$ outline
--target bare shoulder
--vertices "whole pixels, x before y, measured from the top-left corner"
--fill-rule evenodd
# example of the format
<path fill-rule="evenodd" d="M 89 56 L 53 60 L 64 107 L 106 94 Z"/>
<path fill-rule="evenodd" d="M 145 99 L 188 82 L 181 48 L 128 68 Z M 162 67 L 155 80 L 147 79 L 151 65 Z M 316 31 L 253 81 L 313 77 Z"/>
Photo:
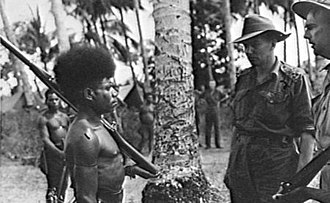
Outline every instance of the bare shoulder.
<path fill-rule="evenodd" d="M 81 144 L 85 143 L 88 144 L 96 141 L 97 137 L 93 131 L 91 126 L 87 120 L 83 119 L 79 120 L 78 120 L 71 124 L 70 131 L 69 130 L 68 136 L 73 137 L 75 142 L 77 142 L 74 144 L 83 143 Z"/>
<path fill-rule="evenodd" d="M 69 116 L 65 113 L 61 111 L 60 110 L 58 114 L 61 118 L 69 120 Z"/>
<path fill-rule="evenodd" d="M 98 137 L 97 137 L 87 120 L 81 119 L 83 120 L 78 120 L 74 122 L 71 126 L 67 136 L 67 145 L 71 147 L 73 150 L 75 158 L 78 164 L 82 165 L 86 165 L 95 164 L 95 161 L 97 161 L 98 154 L 100 150 L 100 146 Z"/>
<path fill-rule="evenodd" d="M 39 115 L 37 119 L 38 126 L 40 127 L 46 125 L 47 121 L 47 119 L 45 115 L 44 116 L 44 112 L 43 114 Z"/>

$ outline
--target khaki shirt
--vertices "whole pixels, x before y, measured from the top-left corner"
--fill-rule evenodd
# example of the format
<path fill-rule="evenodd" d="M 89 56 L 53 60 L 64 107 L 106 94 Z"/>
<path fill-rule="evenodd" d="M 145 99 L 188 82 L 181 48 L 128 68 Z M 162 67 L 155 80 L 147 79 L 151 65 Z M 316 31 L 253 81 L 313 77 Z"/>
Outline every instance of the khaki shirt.
<path fill-rule="evenodd" d="M 260 83 L 257 82 L 257 71 L 253 67 L 243 71 L 238 78 L 235 91 L 235 97 L 233 101 L 232 106 L 234 113 L 234 126 L 240 131 L 264 133 L 268 133 L 295 137 L 299 136 L 303 132 L 314 134 L 314 129 L 310 93 L 307 81 L 302 70 L 291 66 L 277 59 L 273 70 L 267 79 Z"/>
<path fill-rule="evenodd" d="M 313 111 L 315 119 L 315 136 L 317 141 L 319 145 L 323 148 L 325 143 L 321 143 L 320 141 L 322 136 L 328 136 L 330 137 L 330 89 L 330 73 L 328 72 L 324 80 L 322 93 L 315 98 L 314 100 Z M 329 70 L 330 66 L 330 64 L 323 68 Z"/>

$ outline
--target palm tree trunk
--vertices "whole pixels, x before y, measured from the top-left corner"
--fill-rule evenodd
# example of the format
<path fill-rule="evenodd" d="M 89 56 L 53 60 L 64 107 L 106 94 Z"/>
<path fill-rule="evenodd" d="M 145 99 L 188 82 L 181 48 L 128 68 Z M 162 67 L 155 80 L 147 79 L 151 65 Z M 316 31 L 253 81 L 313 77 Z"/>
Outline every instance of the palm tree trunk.
<path fill-rule="evenodd" d="M 205 49 L 206 49 L 205 53 L 207 68 L 209 81 L 214 81 L 214 79 L 212 67 L 211 57 L 209 51 L 208 52 L 208 48 L 206 45 Z M 204 35 L 205 37 L 209 31 L 210 30 L 206 28 L 209 28 L 205 26 L 203 27 Z M 208 82 L 207 84 L 209 84 Z"/>
<path fill-rule="evenodd" d="M 287 58 L 286 49 L 287 51 L 286 46 L 287 48 L 286 44 L 287 46 L 286 40 L 284 40 L 283 53 L 283 59 L 285 63 L 287 60 Z M 284 32 L 288 31 L 287 30 L 287 15 L 288 15 L 287 11 L 284 11 L 284 20 L 283 18 L 284 24 Z"/>
<path fill-rule="evenodd" d="M 234 64 L 234 55 L 233 57 L 234 50 L 234 46 L 232 42 L 231 44 L 232 38 L 231 28 L 232 18 L 230 8 L 230 0 L 226 0 L 224 1 L 225 9 L 225 13 L 226 11 L 225 18 L 225 23 L 226 37 L 226 41 L 228 54 L 229 60 L 228 65 L 228 69 L 230 80 L 230 90 L 234 90 L 235 85 L 236 81 L 236 70 Z"/>
<path fill-rule="evenodd" d="M 200 156 L 198 149 L 198 138 L 196 132 L 194 104 L 192 65 L 191 22 L 189 6 L 189 0 L 178 1 L 176 0 L 158 0 L 154 2 L 154 10 L 153 14 L 155 22 L 155 42 L 159 52 L 155 57 L 156 87 L 153 92 L 158 98 L 157 102 L 154 128 L 155 134 L 155 144 L 152 159 L 154 163 L 161 167 L 159 178 L 149 180 L 143 191 L 142 203 L 192 202 L 208 202 L 210 185 L 206 179 L 201 167 Z"/>
<path fill-rule="evenodd" d="M 144 87 L 144 92 L 149 92 L 151 91 L 150 87 L 151 89 L 149 78 L 148 69 L 148 65 L 146 59 L 144 47 L 144 42 L 142 34 L 140 19 L 139 12 L 139 6 L 140 8 L 139 0 L 134 0 L 135 10 L 136 17 L 137 21 L 138 28 L 140 40 L 140 46 L 143 65 L 143 71 L 145 76 Z"/>
<path fill-rule="evenodd" d="M 311 81 L 313 90 L 314 90 L 314 85 L 315 79 L 316 77 L 313 69 L 311 65 L 311 56 L 310 51 L 308 47 L 308 43 L 309 44 L 307 40 L 305 40 L 307 52 L 307 68 L 309 72 L 309 77 Z"/>
<path fill-rule="evenodd" d="M 70 44 L 68 35 L 66 29 L 65 22 L 65 18 L 66 14 L 63 7 L 62 0 L 52 0 L 52 2 L 51 11 L 54 17 L 56 28 L 56 35 L 57 33 L 59 52 L 61 53 L 70 49 Z"/>
<path fill-rule="evenodd" d="M 25 105 L 28 106 L 33 106 L 35 102 L 31 86 L 29 82 L 27 73 L 24 69 L 24 64 L 17 58 L 10 54 L 10 57 L 13 62 L 13 65 L 15 69 L 15 76 L 17 80 L 18 84 L 18 86 L 23 88 L 25 99 Z M 17 42 L 14 33 L 11 29 L 11 28 L 8 17 L 7 17 L 5 9 L 5 5 L 4 0 L 0 0 L 0 11 L 4 27 L 4 31 L 7 37 L 10 42 L 17 46 Z"/>
<path fill-rule="evenodd" d="M 128 53 L 128 62 L 131 70 L 132 76 L 134 83 L 136 83 L 136 77 L 132 63 L 132 60 L 130 51 L 128 43 L 128 38 L 124 22 L 124 20 L 122 8 L 119 8 L 120 15 L 121 19 L 122 26 L 125 42 L 125 46 Z"/>
<path fill-rule="evenodd" d="M 297 54 L 297 66 L 300 67 L 301 67 L 300 54 L 299 41 L 299 37 L 297 24 L 295 16 L 293 14 L 293 22 L 296 38 Z"/>
<path fill-rule="evenodd" d="M 260 14 L 260 10 L 259 7 L 260 3 L 259 0 L 254 0 L 254 13 L 259 14 Z"/>
<path fill-rule="evenodd" d="M 106 17 L 104 15 L 100 15 L 99 20 L 100 18 L 100 23 L 102 32 L 102 36 L 103 42 L 105 47 L 107 47 L 106 32 L 105 24 L 106 20 Z"/>

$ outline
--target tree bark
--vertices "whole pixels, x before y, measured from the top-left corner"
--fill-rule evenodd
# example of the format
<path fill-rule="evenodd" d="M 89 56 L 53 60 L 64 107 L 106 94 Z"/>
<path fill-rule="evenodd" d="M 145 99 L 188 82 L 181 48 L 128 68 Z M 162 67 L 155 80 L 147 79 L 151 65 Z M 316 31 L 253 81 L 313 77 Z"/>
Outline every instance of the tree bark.
<path fill-rule="evenodd" d="M 59 52 L 61 53 L 66 51 L 70 49 L 70 44 L 68 35 L 66 29 L 65 17 L 66 15 L 62 2 L 62 0 L 52 0 L 52 2 L 51 11 L 54 17 L 56 28 L 56 35 L 57 33 Z"/>
<path fill-rule="evenodd" d="M 155 143 L 152 158 L 153 162 L 161 168 L 161 175 L 156 179 L 149 180 L 143 191 L 142 198 L 142 202 L 147 203 L 192 202 L 209 202 L 210 194 L 210 185 L 206 179 L 201 167 L 200 156 L 198 149 L 198 138 L 196 132 L 193 88 L 192 59 L 191 28 L 191 22 L 189 6 L 189 0 L 155 0 L 153 16 L 155 21 L 155 41 L 158 51 L 155 57 L 156 86 L 153 92 L 157 97 L 155 121 L 154 127 L 155 135 Z"/>
<path fill-rule="evenodd" d="M 233 91 L 235 86 L 236 80 L 236 69 L 234 63 L 234 55 L 233 57 L 234 50 L 234 46 L 232 42 L 232 35 L 231 30 L 232 18 L 230 8 L 230 0 L 225 0 L 224 2 L 225 8 L 226 9 L 224 9 L 226 13 L 225 16 L 225 21 L 226 39 L 226 43 L 228 54 L 229 59 L 228 64 L 228 69 L 230 80 L 230 90 L 232 90 Z"/>
<path fill-rule="evenodd" d="M 15 72 L 15 76 L 17 80 L 18 84 L 18 86 L 23 88 L 25 100 L 25 105 L 29 107 L 29 106 L 33 106 L 35 102 L 34 96 L 33 96 L 31 84 L 29 83 L 28 76 L 25 70 L 24 69 L 24 65 L 19 59 L 15 57 L 10 53 L 10 58 L 13 62 L 13 64 Z M 4 0 L 0 0 L 0 11 L 4 27 L 4 31 L 9 41 L 15 45 L 16 46 L 18 46 L 15 36 L 15 35 L 11 28 L 5 9 L 5 2 Z"/>

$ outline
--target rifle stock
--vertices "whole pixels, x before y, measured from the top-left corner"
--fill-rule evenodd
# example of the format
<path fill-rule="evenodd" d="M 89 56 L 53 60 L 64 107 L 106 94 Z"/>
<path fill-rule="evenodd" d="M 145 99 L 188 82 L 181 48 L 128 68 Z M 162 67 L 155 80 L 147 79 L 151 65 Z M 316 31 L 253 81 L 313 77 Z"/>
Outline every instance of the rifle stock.
<path fill-rule="evenodd" d="M 50 89 L 51 89 L 65 102 L 75 111 L 77 112 L 78 110 L 61 92 L 54 80 L 48 73 L 39 68 L 23 55 L 23 53 L 15 46 L 0 35 L 0 41 L 2 45 L 6 48 L 30 68 L 30 70 Z M 156 166 L 151 163 L 140 153 L 121 136 L 116 129 L 116 128 L 111 125 L 108 121 L 101 117 L 101 121 L 105 128 L 106 128 L 117 143 L 122 152 L 132 159 L 138 166 L 151 173 L 156 175 L 158 172 Z"/>
<path fill-rule="evenodd" d="M 294 175 L 286 182 L 282 182 L 280 186 L 279 191 L 272 197 L 276 197 L 277 194 L 284 194 L 289 192 L 299 187 L 306 186 L 308 185 L 315 176 L 330 159 L 330 147 L 329 147 L 319 153 L 304 167 Z"/>

